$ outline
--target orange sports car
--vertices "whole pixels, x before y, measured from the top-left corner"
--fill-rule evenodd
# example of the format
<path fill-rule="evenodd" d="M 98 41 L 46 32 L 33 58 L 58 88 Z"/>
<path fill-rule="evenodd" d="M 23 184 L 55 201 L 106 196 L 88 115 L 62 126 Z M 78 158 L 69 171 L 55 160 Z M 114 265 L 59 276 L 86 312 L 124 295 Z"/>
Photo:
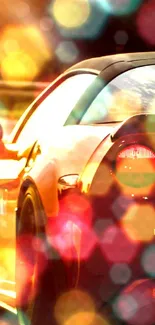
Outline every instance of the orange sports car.
<path fill-rule="evenodd" d="M 19 323 L 32 325 L 115 324 L 152 325 L 155 321 L 155 192 L 155 52 L 145 53 L 122 54 L 90 59 L 79 63 L 69 69 L 48 86 L 25 111 L 5 143 L 1 141 L 0 180 L 0 211 L 1 215 L 0 230 L 0 305 L 18 314 Z"/>

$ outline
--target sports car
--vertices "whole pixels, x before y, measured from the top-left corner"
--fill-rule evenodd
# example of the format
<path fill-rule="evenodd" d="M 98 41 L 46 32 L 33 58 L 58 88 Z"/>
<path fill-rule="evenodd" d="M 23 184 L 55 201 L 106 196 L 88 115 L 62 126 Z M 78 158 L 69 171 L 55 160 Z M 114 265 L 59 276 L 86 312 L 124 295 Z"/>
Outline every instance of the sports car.
<path fill-rule="evenodd" d="M 155 52 L 122 54 L 89 59 L 76 64 L 65 72 L 49 85 L 25 111 L 5 143 L 1 140 L 0 181 L 1 198 L 0 203 L 1 218 L 0 231 L 1 260 L 0 277 L 0 305 L 17 313 L 20 324 L 42 325 L 57 324 L 69 325 L 74 324 L 116 324 L 153 325 L 155 321 L 155 263 L 155 128 Z"/>

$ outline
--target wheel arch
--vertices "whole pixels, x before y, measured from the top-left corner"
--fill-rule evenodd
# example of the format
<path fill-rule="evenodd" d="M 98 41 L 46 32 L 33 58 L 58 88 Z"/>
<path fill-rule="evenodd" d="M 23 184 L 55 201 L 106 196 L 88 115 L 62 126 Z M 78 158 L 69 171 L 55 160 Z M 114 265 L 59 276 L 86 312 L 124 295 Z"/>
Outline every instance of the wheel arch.
<path fill-rule="evenodd" d="M 25 179 L 21 185 L 19 192 L 17 203 L 17 218 L 20 214 L 20 212 L 25 196 L 25 194 L 29 187 L 33 187 L 35 189 L 36 193 L 36 195 L 40 194 L 36 192 L 38 192 L 35 184 L 32 180 L 33 179 L 26 178 L 28 179 Z"/>
<path fill-rule="evenodd" d="M 37 198 L 40 200 L 42 206 L 47 217 L 47 218 L 53 216 L 57 215 L 58 209 L 58 199 L 57 188 L 55 188 L 55 191 L 54 200 L 52 200 L 52 191 L 51 193 L 48 187 L 45 192 L 41 187 L 37 186 L 37 185 L 31 177 L 27 177 L 23 182 L 21 185 L 19 192 L 17 203 L 17 212 L 16 210 L 17 219 L 18 219 L 23 202 L 25 197 L 25 193 L 26 193 L 29 187 L 33 187 L 34 190 Z M 50 203 L 51 201 L 51 205 Z"/>

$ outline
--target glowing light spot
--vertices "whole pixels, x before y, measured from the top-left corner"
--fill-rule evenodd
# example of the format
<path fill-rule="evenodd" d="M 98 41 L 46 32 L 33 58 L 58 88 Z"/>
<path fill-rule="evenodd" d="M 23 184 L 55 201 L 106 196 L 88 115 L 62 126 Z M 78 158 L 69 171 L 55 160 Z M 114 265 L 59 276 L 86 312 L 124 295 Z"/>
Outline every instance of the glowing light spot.
<path fill-rule="evenodd" d="M 127 43 L 128 39 L 128 35 L 125 31 L 121 30 L 120 30 L 116 32 L 114 36 L 114 39 L 117 44 L 121 45 L 125 45 Z"/>
<path fill-rule="evenodd" d="M 94 323 L 94 318 L 95 318 L 93 313 L 87 312 L 78 312 L 78 313 L 70 317 L 65 323 L 65 325 L 79 324 L 84 323 L 86 325 L 91 325 L 92 323 L 93 321 Z"/>
<path fill-rule="evenodd" d="M 129 263 L 132 261 L 136 254 L 138 249 L 138 243 L 134 242 L 131 241 L 121 229 L 116 226 L 111 226 L 104 231 L 100 242 L 100 246 L 102 250 L 104 255 L 109 261 L 117 263 Z"/>
<path fill-rule="evenodd" d="M 15 248 L 12 244 L 12 247 L 7 247 L 6 243 L 4 248 L 2 245 L 0 248 L 0 266 L 1 264 L 0 273 L 0 279 L 6 279 L 4 280 L 14 279 L 15 277 L 15 267 L 14 269 L 15 261 Z M 3 244 L 3 241 L 2 242 Z"/>
<path fill-rule="evenodd" d="M 32 79 L 33 80 L 36 76 L 38 72 L 37 66 L 36 65 L 32 58 L 30 56 L 23 52 L 12 52 L 5 58 L 3 60 L 1 64 L 1 68 L 2 78 L 5 80 L 13 80 L 17 79 L 24 80 L 28 80 Z"/>
<path fill-rule="evenodd" d="M 65 198 L 61 200 L 60 205 L 60 214 L 64 214 L 66 213 L 70 215 L 71 216 L 72 214 L 72 220 L 79 221 L 83 221 L 88 224 L 90 225 L 91 224 L 92 216 L 92 208 L 90 203 L 88 199 L 84 195 L 80 195 L 75 193 L 69 193 Z"/>
<path fill-rule="evenodd" d="M 111 267 L 110 271 L 110 275 L 112 280 L 115 284 L 125 284 L 130 280 L 131 276 L 132 275 L 131 270 L 127 264 L 121 263 L 117 263 L 119 264 L 115 264 Z"/>
<path fill-rule="evenodd" d="M 1 69 L 2 77 L 7 80 L 11 80 L 13 79 L 18 80 L 24 79 L 29 80 L 33 80 L 38 74 L 43 65 L 52 57 L 51 48 L 37 27 L 33 25 L 19 26 L 10 26 L 5 27 L 1 34 L 0 40 L 1 58 Z"/>
<path fill-rule="evenodd" d="M 10 51 L 12 52 L 16 52 L 20 50 L 20 49 L 19 45 L 17 41 L 13 39 L 6 39 L 6 41 L 4 41 L 3 48 L 6 53 L 9 53 Z"/>
<path fill-rule="evenodd" d="M 90 8 L 88 0 L 81 1 L 77 0 L 72 0 L 68 1 L 64 0 L 55 0 L 53 4 L 51 9 L 53 12 L 54 18 L 56 19 L 57 23 L 67 28 L 74 28 L 80 26 L 86 22 L 90 14 Z"/>
<path fill-rule="evenodd" d="M 93 324 L 98 325 L 110 325 L 109 321 L 97 314 L 95 314 L 91 312 L 78 312 L 78 313 L 74 315 L 67 320 L 64 325 L 71 325 L 75 324 L 76 325 L 80 324 L 91 325 Z"/>
<path fill-rule="evenodd" d="M 155 286 L 155 282 L 151 280 L 147 279 L 143 280 L 134 282 L 123 290 L 122 294 L 120 295 L 116 301 L 116 305 L 114 305 L 114 310 L 119 317 L 120 319 L 128 321 L 130 324 L 135 325 L 151 325 L 154 323 L 155 315 L 155 301 L 152 294 L 153 290 Z"/>
<path fill-rule="evenodd" d="M 119 220 L 124 216 L 124 212 L 128 209 L 130 205 L 134 203 L 134 199 L 130 197 L 128 197 L 124 195 L 121 195 L 117 198 L 116 199 L 112 205 L 112 210 L 115 217 Z"/>
<path fill-rule="evenodd" d="M 60 61 L 64 62 L 65 63 L 72 63 L 77 60 L 79 52 L 76 46 L 73 42 L 69 41 L 63 41 L 65 42 L 61 42 L 56 49 L 56 51 L 55 52 Z"/>
<path fill-rule="evenodd" d="M 139 146 L 133 145 L 125 149 L 120 152 L 117 158 L 116 167 L 116 180 L 118 181 L 122 191 L 127 194 L 141 195 L 146 196 L 150 193 L 154 185 L 155 179 L 155 156 L 153 151 L 143 146 Z"/>
<path fill-rule="evenodd" d="M 133 205 L 129 207 L 127 211 L 121 221 L 123 227 L 128 236 L 133 240 L 138 241 L 142 241 L 146 242 L 152 240 L 153 236 L 154 236 L 155 222 L 155 211 L 153 207 L 149 204 L 142 205 L 134 204 Z"/>
<path fill-rule="evenodd" d="M 106 0 L 98 0 L 98 1 L 103 8 L 105 10 L 109 13 L 115 15 L 121 16 L 122 15 L 128 15 L 136 11 L 140 5 L 141 4 L 141 0 Z"/>
<path fill-rule="evenodd" d="M 119 297 L 116 301 L 113 306 L 113 309 L 117 316 L 121 319 L 125 321 L 129 320 L 134 316 L 136 312 L 138 307 L 137 304 L 136 300 L 131 296 L 133 295 L 127 295 L 123 294 L 119 296 Z"/>
<path fill-rule="evenodd" d="M 92 299 L 87 293 L 77 290 L 72 290 L 72 291 L 64 293 L 57 301 L 55 307 L 55 317 L 58 323 L 59 324 L 63 324 L 67 325 L 76 324 L 75 322 L 71 323 L 71 319 L 77 320 L 81 320 L 83 318 L 86 322 L 86 324 L 91 324 L 87 321 L 93 320 L 95 313 L 95 307 L 94 303 Z"/>
<path fill-rule="evenodd" d="M 147 42 L 152 45 L 154 45 L 155 43 L 155 36 L 154 32 L 155 24 L 155 1 L 153 0 L 151 0 L 143 4 L 138 13 L 137 18 L 137 29 L 141 37 Z"/>
<path fill-rule="evenodd" d="M 7 279 L 8 277 L 8 275 L 5 268 L 4 267 L 0 267 L 0 278 L 3 279 Z"/>
<path fill-rule="evenodd" d="M 154 277 L 155 275 L 155 245 L 152 245 L 148 247 L 144 252 L 142 256 L 142 265 L 145 271 L 149 276 Z"/>
<path fill-rule="evenodd" d="M 93 39 L 97 37 L 101 32 L 104 25 L 107 19 L 107 14 L 102 12 L 99 8 L 97 2 L 93 2 L 88 0 L 55 0 L 49 7 L 49 14 L 52 15 L 58 28 L 60 33 L 65 37 L 78 38 L 86 38 Z"/>
<path fill-rule="evenodd" d="M 95 246 L 97 242 L 97 238 L 96 238 L 95 234 L 89 225 L 83 221 L 77 219 L 77 216 L 75 219 L 74 215 L 64 214 L 66 215 L 61 216 L 55 221 L 51 220 L 48 225 L 49 241 L 53 247 L 55 247 L 63 259 L 71 260 L 76 259 L 81 260 L 87 258 L 91 253 Z M 77 221 L 72 221 L 74 216 L 74 219 Z M 89 242 L 89 245 L 86 244 Z"/>

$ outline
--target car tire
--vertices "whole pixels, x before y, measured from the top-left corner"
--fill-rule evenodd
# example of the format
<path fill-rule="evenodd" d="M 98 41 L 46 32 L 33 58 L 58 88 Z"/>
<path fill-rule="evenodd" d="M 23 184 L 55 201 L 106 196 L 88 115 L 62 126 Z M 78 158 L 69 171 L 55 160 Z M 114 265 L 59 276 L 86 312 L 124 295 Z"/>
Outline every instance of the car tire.
<path fill-rule="evenodd" d="M 58 298 L 67 288 L 67 282 L 64 264 L 57 252 L 49 246 L 45 232 L 46 218 L 41 201 L 36 193 L 38 191 L 31 185 L 26 191 L 17 221 L 16 252 L 16 279 L 17 313 L 19 321 L 19 324 L 26 325 L 53 325 L 57 324 L 54 313 L 55 304 Z"/>

